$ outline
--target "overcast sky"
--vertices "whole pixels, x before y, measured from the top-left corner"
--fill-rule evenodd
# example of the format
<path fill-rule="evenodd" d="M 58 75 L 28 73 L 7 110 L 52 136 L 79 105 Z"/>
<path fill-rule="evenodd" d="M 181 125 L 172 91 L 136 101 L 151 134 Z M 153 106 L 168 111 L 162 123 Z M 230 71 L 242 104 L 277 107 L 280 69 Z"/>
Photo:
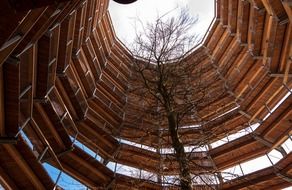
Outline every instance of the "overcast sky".
<path fill-rule="evenodd" d="M 199 20 L 195 27 L 196 34 L 204 35 L 206 31 L 214 16 L 214 0 L 158 0 L 139 0 L 132 4 L 124 5 L 116 3 L 112 0 L 110 2 L 109 9 L 116 33 L 120 40 L 122 40 L 126 44 L 132 43 L 131 42 L 135 36 L 134 24 L 135 18 L 139 18 L 145 23 L 153 21 L 157 18 L 157 15 L 162 15 L 174 9 L 178 11 L 180 10 L 174 8 L 178 7 L 185 7 L 189 8 L 190 12 L 193 16 L 198 16 Z"/>

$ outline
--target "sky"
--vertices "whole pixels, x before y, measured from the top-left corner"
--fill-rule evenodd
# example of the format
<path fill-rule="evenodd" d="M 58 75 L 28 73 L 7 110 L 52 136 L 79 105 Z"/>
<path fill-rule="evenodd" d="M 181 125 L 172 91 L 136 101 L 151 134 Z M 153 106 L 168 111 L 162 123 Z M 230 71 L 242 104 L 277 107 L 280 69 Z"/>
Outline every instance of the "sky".
<path fill-rule="evenodd" d="M 116 33 L 119 39 L 125 44 L 130 44 L 133 40 L 135 36 L 135 20 L 138 20 L 134 18 L 139 18 L 144 24 L 148 22 L 152 22 L 159 16 L 163 15 L 168 12 L 174 10 L 172 13 L 180 12 L 178 7 L 186 7 L 190 10 L 190 14 L 195 17 L 198 16 L 199 20 L 194 28 L 195 33 L 203 36 L 206 32 L 214 16 L 214 0 L 157 0 L 139 0 L 134 3 L 125 5 L 119 4 L 111 0 L 110 1 L 109 10 Z"/>

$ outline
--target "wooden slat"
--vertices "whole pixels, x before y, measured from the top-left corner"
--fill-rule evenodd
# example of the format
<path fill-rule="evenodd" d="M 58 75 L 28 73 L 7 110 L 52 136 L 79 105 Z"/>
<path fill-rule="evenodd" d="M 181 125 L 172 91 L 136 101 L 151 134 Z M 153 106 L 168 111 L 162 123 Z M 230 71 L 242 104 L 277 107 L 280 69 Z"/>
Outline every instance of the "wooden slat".
<path fill-rule="evenodd" d="M 260 56 L 260 53 L 262 41 L 262 37 L 264 28 L 265 18 L 266 13 L 265 9 L 260 9 L 260 10 L 255 7 L 251 7 L 249 19 L 249 23 L 248 40 L 248 44 L 249 50 L 253 56 Z"/>
<path fill-rule="evenodd" d="M 83 42 L 84 26 L 85 17 L 86 11 L 87 1 L 83 1 L 85 2 L 81 3 L 76 11 L 77 11 L 76 16 L 75 26 L 74 37 L 73 48 L 73 52 L 76 56 L 78 54 L 80 49 Z"/>
<path fill-rule="evenodd" d="M 94 91 L 96 87 L 94 78 L 92 72 L 90 68 L 83 50 L 81 49 L 77 58 L 73 59 L 73 62 L 77 73 L 81 81 L 81 83 L 85 91 L 84 90 L 84 94 L 86 94 L 86 97 L 92 97 L 94 93 Z"/>
<path fill-rule="evenodd" d="M 3 66 L 4 76 L 4 92 L 5 118 L 5 131 L 7 136 L 14 137 L 18 131 L 19 120 L 20 102 L 19 103 L 20 87 L 19 85 L 20 81 L 20 63 L 18 59 L 14 58 L 10 58 L 9 60 L 5 62 Z"/>
<path fill-rule="evenodd" d="M 238 38 L 241 43 L 247 43 L 248 25 L 249 21 L 250 9 L 250 3 L 249 3 L 246 1 L 239 1 L 238 6 L 238 15 L 237 20 L 238 18 L 237 25 L 237 34 Z"/>
<path fill-rule="evenodd" d="M 3 68 L 4 67 L 0 66 L 0 134 L 2 137 L 5 133 L 5 119 L 4 119 L 5 117 L 4 112 L 5 114 L 4 105 L 4 83 Z"/>
<path fill-rule="evenodd" d="M 72 115 L 76 115 L 79 119 L 82 119 L 84 116 L 86 112 L 88 107 L 86 99 L 79 85 L 71 67 L 70 65 L 69 67 L 67 67 L 63 76 L 59 76 L 60 81 L 62 84 L 62 86 L 66 92 L 71 102 L 70 102 L 74 108 L 74 112 L 76 112 L 77 113 Z"/>
<path fill-rule="evenodd" d="M 34 103 L 34 106 L 36 110 L 34 112 L 34 119 L 39 126 L 34 126 L 41 128 L 44 132 L 44 130 L 49 131 L 47 134 L 52 134 L 52 136 L 47 136 L 49 137 L 55 141 L 58 146 L 58 147 L 52 147 L 56 150 L 55 151 L 60 149 L 65 150 L 66 148 L 64 144 L 63 140 L 55 128 L 55 127 L 54 123 L 53 123 L 45 112 L 44 108 L 38 103 Z M 50 140 L 50 141 L 52 145 L 52 140 Z M 58 148 L 59 146 L 61 148 Z M 42 123 L 41 121 L 42 119 Z"/>
<path fill-rule="evenodd" d="M 228 23 L 228 1 L 230 0 L 221 0 L 220 3 L 220 18 L 221 22 L 223 25 L 227 25 Z"/>
<path fill-rule="evenodd" d="M 15 27 L 13 31 L 10 31 L 10 34 L 12 38 L 18 35 L 19 35 L 23 38 L 19 40 L 18 40 L 7 48 L 1 51 L 0 52 L 0 67 L 3 63 L 13 51 L 21 41 L 28 33 L 38 20 L 45 12 L 47 8 L 48 7 L 43 7 L 45 8 L 36 9 L 28 12 L 28 14 L 23 17 L 16 19 L 21 19 L 21 23 L 17 22 L 17 26 L 18 27 L 14 26 Z M 6 23 L 8 20 L 8 23 L 11 22 L 14 24 L 16 24 L 14 22 L 10 20 L 5 16 L 3 19 L 6 20 L 4 26 L 11 25 Z M 9 40 L 11 39 L 5 39 L 5 41 Z M 1 33 L 3 30 L 2 28 Z"/>
<path fill-rule="evenodd" d="M 28 164 L 23 158 L 21 154 L 17 151 L 15 147 L 11 145 L 3 145 L 4 147 L 7 151 L 12 157 L 15 162 L 16 162 L 26 175 L 30 181 L 31 181 L 35 188 L 37 188 L 41 190 L 45 190 L 46 189 L 42 183 L 40 181 L 37 176 L 32 170 Z"/>
<path fill-rule="evenodd" d="M 76 11 L 72 11 L 61 24 L 60 33 L 60 39 L 58 55 L 57 73 L 62 73 L 68 65 L 69 65 L 72 53 L 73 44 L 73 40 L 75 25 L 76 15 Z"/>
<path fill-rule="evenodd" d="M 229 1 L 228 6 L 228 27 L 231 33 L 235 33 L 236 32 L 237 20 L 238 3 L 238 1 L 236 0 L 231 1 L 233 0 Z"/>
<path fill-rule="evenodd" d="M 56 69 L 58 56 L 59 36 L 60 29 L 60 25 L 55 25 L 55 27 L 48 31 L 38 42 L 38 58 L 37 77 L 36 96 L 39 98 L 44 98 L 47 94 L 48 92 L 54 85 L 56 74 Z"/>
<path fill-rule="evenodd" d="M 11 6 L 17 11 L 21 12 L 22 11 L 28 11 L 32 9 L 35 9 L 46 6 L 55 5 L 57 3 L 59 3 L 68 1 L 70 0 L 44 0 L 36 1 L 36 2 L 32 0 L 19 0 L 17 1 L 9 1 L 11 2 L 10 5 Z"/>
<path fill-rule="evenodd" d="M 18 190 L 19 188 L 17 186 L 10 177 L 6 174 L 5 170 L 3 170 L 0 166 L 0 183 L 5 190 Z"/>

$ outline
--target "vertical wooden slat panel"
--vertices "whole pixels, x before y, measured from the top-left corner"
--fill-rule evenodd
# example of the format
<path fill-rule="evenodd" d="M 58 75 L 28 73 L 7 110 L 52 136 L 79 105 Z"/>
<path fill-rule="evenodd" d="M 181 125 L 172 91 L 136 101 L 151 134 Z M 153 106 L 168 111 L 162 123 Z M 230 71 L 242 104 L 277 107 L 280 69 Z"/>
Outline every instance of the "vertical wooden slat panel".
<path fill-rule="evenodd" d="M 5 133 L 5 125 L 4 122 L 5 124 L 4 110 L 5 112 L 4 107 L 4 86 L 3 82 L 4 84 L 3 68 L 4 67 L 0 66 L 0 134 L 2 137 Z"/>
<path fill-rule="evenodd" d="M 239 1 L 238 8 L 238 13 L 237 30 L 237 34 L 239 41 L 239 42 L 243 43 L 247 43 L 248 25 L 249 21 L 250 9 L 250 3 L 249 3 L 246 1 Z"/>
<path fill-rule="evenodd" d="M 14 137 L 18 131 L 19 121 L 20 101 L 19 103 L 20 87 L 19 85 L 20 81 L 20 75 L 19 71 L 20 67 L 20 63 L 18 59 L 10 57 L 4 64 L 3 66 L 4 76 L 4 93 L 5 97 L 4 101 L 5 109 L 5 129 L 6 135 L 10 137 Z"/>
<path fill-rule="evenodd" d="M 84 27 L 84 37 L 83 41 L 87 40 L 91 34 L 92 28 L 93 17 L 94 11 L 94 2 L 95 4 L 94 0 L 88 0 L 86 13 Z"/>
<path fill-rule="evenodd" d="M 221 16 L 220 18 L 221 22 L 223 25 L 227 25 L 228 23 L 228 0 L 221 0 L 220 3 L 221 4 L 220 9 L 220 16 Z"/>
<path fill-rule="evenodd" d="M 1 51 L 0 52 L 0 66 L 5 61 L 17 46 L 35 24 L 38 20 L 45 12 L 47 8 L 45 7 L 43 8 L 37 9 L 30 11 L 29 12 L 21 21 L 15 29 L 14 31 L 10 31 L 11 33 L 11 38 L 15 37 L 16 36 L 21 36 L 21 39 L 17 41 L 17 42 L 5 49 Z M 5 17 L 2 18 L 8 20 L 5 15 Z M 8 23 L 11 22 L 9 19 Z M 7 22 L 6 25 L 8 25 Z"/>
<path fill-rule="evenodd" d="M 22 114 L 23 117 L 21 117 L 23 121 L 20 121 L 22 127 L 22 122 L 25 122 L 26 119 L 30 118 L 32 115 L 33 92 L 34 78 L 35 73 L 34 69 L 36 66 L 36 45 L 32 45 L 32 46 L 20 55 L 19 54 L 20 62 L 20 79 L 21 77 L 20 84 L 20 92 L 22 96 L 20 98 L 20 110 Z"/>
<path fill-rule="evenodd" d="M 92 28 L 94 30 L 96 28 L 99 18 L 99 11 L 100 5 L 99 7 L 101 0 L 97 0 L 95 1 L 94 10 L 93 9 L 94 12 Z"/>
<path fill-rule="evenodd" d="M 18 12 L 14 12 L 14 10 L 10 7 L 9 2 L 9 1 L 2 0 L 1 2 L 0 0 L 0 29 L 1 33 L 0 38 L 0 47 L 8 40 L 11 38 L 13 38 L 13 33 L 17 28 L 22 20 L 29 14 L 28 11 Z"/>
<path fill-rule="evenodd" d="M 99 36 L 97 34 L 96 30 L 94 30 L 92 35 L 93 37 L 92 44 L 94 48 L 95 52 L 97 56 L 98 61 L 100 65 L 100 68 L 103 69 L 105 64 L 106 64 L 106 60 L 107 61 L 104 55 L 104 51 L 102 46 L 100 42 Z"/>
<path fill-rule="evenodd" d="M 84 29 L 84 23 L 86 11 L 87 1 L 84 1 L 77 10 L 75 26 L 74 37 L 73 48 L 73 52 L 76 56 L 78 54 L 82 44 Z"/>
<path fill-rule="evenodd" d="M 228 26 L 230 30 L 231 33 L 235 33 L 236 31 L 237 21 L 238 5 L 238 0 L 232 0 L 234 1 L 229 1 L 228 10 Z"/>
<path fill-rule="evenodd" d="M 62 85 L 67 93 L 71 102 L 72 102 L 74 109 L 78 118 L 81 119 L 82 119 L 85 114 L 86 111 L 88 106 L 85 97 L 80 88 L 75 75 L 74 74 L 72 69 L 69 65 L 69 67 L 67 67 L 65 71 L 65 75 L 59 77 L 62 83 Z"/>
<path fill-rule="evenodd" d="M 257 8 L 253 6 L 251 9 L 250 14 L 249 28 L 248 35 L 248 43 L 249 51 L 255 56 L 259 56 L 261 52 L 262 37 L 264 28 L 265 18 L 266 13 L 265 9 L 258 10 Z"/>
<path fill-rule="evenodd" d="M 69 14 L 67 18 L 61 23 L 60 36 L 59 49 L 58 56 L 57 73 L 62 73 L 67 66 L 69 65 L 72 53 L 74 32 L 76 16 L 76 11 L 73 11 L 73 12 Z"/>
<path fill-rule="evenodd" d="M 58 56 L 57 58 L 58 53 L 60 26 L 61 25 L 56 25 L 56 26 L 47 32 L 38 42 L 38 58 L 37 77 L 37 81 L 36 94 L 37 98 L 42 98 L 46 96 L 48 92 L 54 85 L 55 78 L 56 74 L 56 67 Z"/>
<path fill-rule="evenodd" d="M 11 3 L 10 4 L 15 10 L 19 12 L 24 11 L 28 11 L 32 9 L 35 9 L 46 6 L 55 5 L 57 3 L 65 2 L 71 0 L 40 0 L 36 1 L 32 0 L 10 0 Z"/>
<path fill-rule="evenodd" d="M 92 74 L 92 72 L 89 66 L 86 58 L 83 51 L 81 50 L 77 58 L 72 60 L 76 69 L 84 87 L 86 93 L 88 97 L 92 97 L 95 89 L 96 88 L 94 78 Z"/>

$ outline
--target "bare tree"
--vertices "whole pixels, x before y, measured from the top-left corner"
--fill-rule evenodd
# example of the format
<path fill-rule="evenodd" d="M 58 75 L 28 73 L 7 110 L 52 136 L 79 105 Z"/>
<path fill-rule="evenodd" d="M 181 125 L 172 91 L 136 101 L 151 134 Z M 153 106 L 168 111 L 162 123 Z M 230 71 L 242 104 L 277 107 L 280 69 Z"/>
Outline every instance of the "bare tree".
<path fill-rule="evenodd" d="M 207 68 L 202 64 L 200 64 L 200 56 L 194 57 L 190 60 L 185 57 L 191 46 L 194 46 L 198 36 L 191 34 L 190 30 L 197 20 L 189 15 L 188 10 L 182 10 L 178 16 L 167 19 L 160 17 L 153 23 L 149 23 L 144 27 L 142 33 L 138 33 L 132 47 L 132 51 L 135 56 L 133 67 L 135 72 L 133 74 L 134 81 L 133 85 L 133 89 L 148 102 L 148 110 L 154 118 L 159 119 L 164 118 L 167 124 L 172 146 L 174 148 L 176 160 L 179 165 L 179 178 L 181 189 L 188 190 L 192 190 L 192 178 L 190 168 L 190 162 L 184 148 L 184 144 L 179 133 L 180 127 L 195 123 L 199 123 L 203 121 L 201 116 L 196 112 L 205 105 L 212 85 L 207 81 L 208 77 L 206 77 Z M 198 59 L 196 62 L 192 59 Z"/>

